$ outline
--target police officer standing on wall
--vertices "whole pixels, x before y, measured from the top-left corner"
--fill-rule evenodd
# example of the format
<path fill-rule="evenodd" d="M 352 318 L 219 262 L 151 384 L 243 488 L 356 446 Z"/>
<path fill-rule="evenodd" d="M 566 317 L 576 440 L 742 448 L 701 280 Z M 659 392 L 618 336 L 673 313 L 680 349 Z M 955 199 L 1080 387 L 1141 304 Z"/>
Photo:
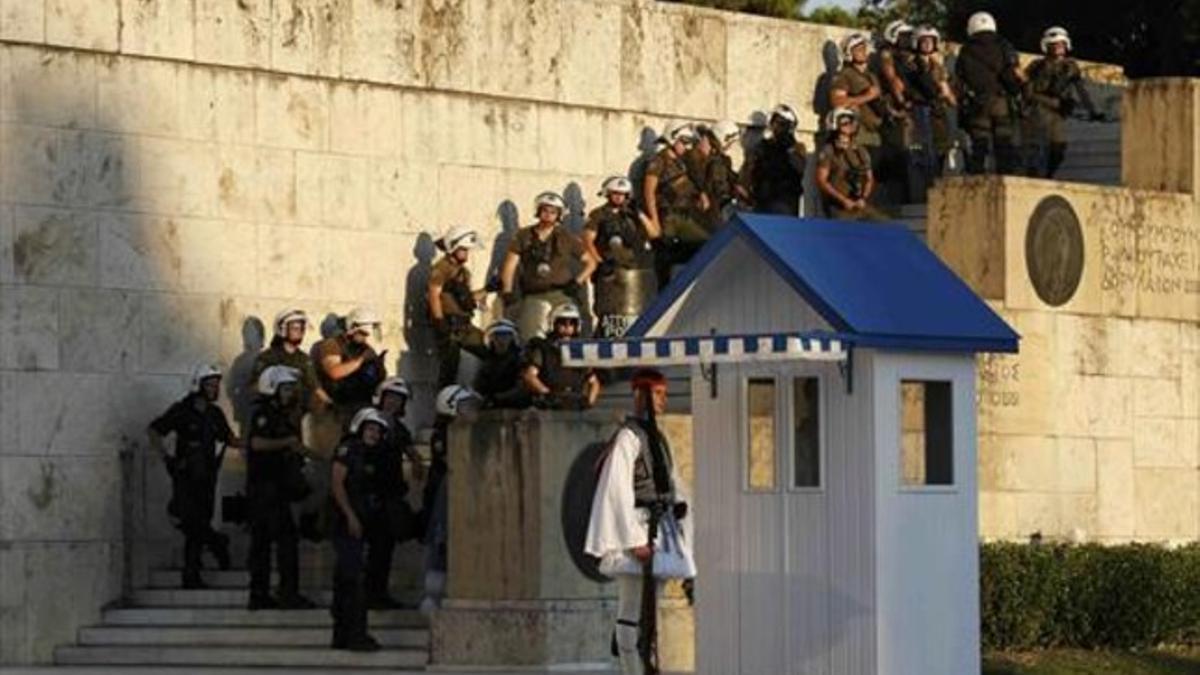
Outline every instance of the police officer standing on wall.
<path fill-rule="evenodd" d="M 364 553 L 366 547 L 374 548 L 374 541 L 382 537 L 388 539 L 387 527 L 386 492 L 395 481 L 394 471 L 399 467 L 389 461 L 385 438 L 389 425 L 385 416 L 378 410 L 368 407 L 357 412 L 350 422 L 347 435 L 335 450 L 331 481 L 332 493 L 337 510 L 333 539 L 336 557 L 331 613 L 334 619 L 332 648 L 354 651 L 377 651 L 381 646 L 367 631 L 366 563 Z"/>
<path fill-rule="evenodd" d="M 799 216 L 807 151 L 806 147 L 795 135 L 798 119 L 794 110 L 786 104 L 779 104 L 770 113 L 767 135 L 747 156 L 739 175 L 739 179 L 755 213 Z"/>
<path fill-rule="evenodd" d="M 553 307 L 564 302 L 580 303 L 585 293 L 585 288 L 598 263 L 578 239 L 561 225 L 566 209 L 563 199 L 556 193 L 544 192 L 535 199 L 536 223 L 517 232 L 509 246 L 501 271 L 501 288 L 506 310 L 517 303 L 515 291 L 521 292 L 518 310 L 508 316 L 515 319 L 522 335 L 528 337 L 542 333 L 546 329 L 545 318 Z"/>
<path fill-rule="evenodd" d="M 601 388 L 597 375 L 591 370 L 565 367 L 562 362 L 561 345 L 578 334 L 581 316 L 577 307 L 570 303 L 564 303 L 553 310 L 550 316 L 551 334 L 543 338 L 535 338 L 528 346 L 523 374 L 523 382 L 538 407 L 551 409 L 580 410 L 592 407 L 597 399 Z"/>
<path fill-rule="evenodd" d="M 589 213 L 583 232 L 583 243 L 592 256 L 600 262 L 593 279 L 595 287 L 595 310 L 598 320 L 596 336 L 608 338 L 620 337 L 655 296 L 658 290 L 654 267 L 653 242 L 662 235 L 652 220 L 631 207 L 629 203 L 632 187 L 629 180 L 623 176 L 611 176 L 603 182 L 600 193 L 607 201 Z"/>
<path fill-rule="evenodd" d="M 830 130 L 830 139 L 821 149 L 817 165 L 816 182 L 822 194 L 826 215 L 831 218 L 846 220 L 886 220 L 886 216 L 868 203 L 875 186 L 869 155 L 856 141 L 858 118 L 854 110 L 847 108 L 836 108 L 827 115 L 826 125 Z"/>
<path fill-rule="evenodd" d="M 842 67 L 834 77 L 830 85 L 830 104 L 832 108 L 849 108 L 855 112 L 859 121 L 859 133 L 858 144 L 870 153 L 873 168 L 878 168 L 882 159 L 882 129 L 886 113 L 881 86 L 877 77 L 869 68 L 871 43 L 868 34 L 856 32 L 844 38 L 841 45 Z"/>
<path fill-rule="evenodd" d="M 485 332 L 487 350 L 475 381 L 475 389 L 484 400 L 486 406 L 492 408 L 526 408 L 530 403 L 530 398 L 523 386 L 521 379 L 523 364 L 523 357 L 519 334 L 516 324 L 507 319 L 500 319 L 490 324 Z"/>
<path fill-rule="evenodd" d="M 1082 73 L 1075 59 L 1069 56 L 1072 40 L 1064 28 L 1055 26 L 1045 30 L 1041 40 L 1041 50 L 1044 56 L 1030 63 L 1026 70 L 1028 96 L 1033 104 L 1033 111 L 1029 117 L 1031 124 L 1028 130 L 1030 151 L 1034 156 L 1034 175 L 1048 178 L 1053 177 L 1064 160 L 1067 147 L 1065 123 L 1079 104 L 1085 108 L 1091 121 L 1104 119 L 1097 111 L 1083 83 Z"/>
<path fill-rule="evenodd" d="M 646 214 L 651 222 L 646 231 L 661 231 L 661 236 L 655 256 L 658 285 L 661 289 L 670 281 L 672 267 L 686 264 L 707 240 L 711 233 L 703 217 L 709 206 L 708 196 L 703 193 L 700 178 L 689 164 L 687 155 L 698 139 L 691 123 L 679 123 L 670 127 L 662 137 L 663 147 L 648 163 L 643 182 L 643 202 Z"/>
<path fill-rule="evenodd" d="M 957 106 L 957 99 L 949 83 L 949 77 L 939 54 L 941 40 L 939 32 L 931 26 L 921 26 L 913 32 L 915 53 L 909 73 L 911 109 L 910 113 L 913 133 L 908 150 L 909 203 L 924 202 L 927 188 L 941 172 L 942 163 L 950 148 L 950 131 L 949 110 Z"/>
<path fill-rule="evenodd" d="M 258 395 L 251 412 L 251 427 L 247 437 L 247 468 L 246 491 L 251 516 L 249 561 L 250 581 L 249 609 L 310 609 L 315 605 L 299 593 L 298 546 L 297 531 L 289 503 L 307 497 L 308 489 L 301 471 L 304 449 L 297 420 L 292 413 L 299 393 L 300 375 L 295 369 L 275 364 L 265 369 L 260 376 L 257 387 Z M 280 586 L 278 598 L 270 595 L 271 545 L 276 548 Z"/>
<path fill-rule="evenodd" d="M 214 493 L 226 446 L 240 447 L 240 440 L 233 434 L 223 411 L 214 404 L 219 396 L 222 371 L 214 365 L 203 364 L 193 370 L 188 394 L 151 423 L 148 429 L 150 447 L 160 454 L 172 479 L 172 495 L 168 509 L 185 537 L 182 585 L 184 589 L 207 588 L 200 575 L 202 552 L 206 547 L 216 559 L 221 570 L 230 568 L 229 540 L 226 535 L 216 532 L 211 525 L 215 500 Z M 164 447 L 164 436 L 175 433 L 175 451 L 173 455 L 167 453 Z"/>
<path fill-rule="evenodd" d="M 711 231 L 715 231 L 725 224 L 733 210 L 733 205 L 739 197 L 738 190 L 738 175 L 733 166 L 732 159 L 729 154 L 734 144 L 740 140 L 741 132 L 737 124 L 730 120 L 723 120 L 711 125 L 700 125 L 697 130 L 702 143 L 698 143 L 698 147 L 705 146 L 711 148 L 705 155 L 706 160 L 702 168 L 701 179 L 703 192 L 708 196 L 709 207 L 706 213 Z"/>
<path fill-rule="evenodd" d="M 472 322 L 473 315 L 487 291 L 472 291 L 468 265 L 470 252 L 482 248 L 477 232 L 467 226 L 456 226 L 438 240 L 437 245 L 446 255 L 433 266 L 428 282 L 427 298 L 431 319 L 435 332 L 439 364 L 437 385 L 441 388 L 457 382 L 461 351 L 465 350 L 483 358 L 483 334 Z"/>
<path fill-rule="evenodd" d="M 988 12 L 977 12 L 969 18 L 967 28 L 968 40 L 960 49 L 955 66 L 957 80 L 961 88 L 962 119 L 971 139 L 971 150 L 967 163 L 967 172 L 982 175 L 987 169 L 987 158 L 993 157 L 996 174 L 1011 174 L 1018 168 L 1019 160 L 1016 144 L 1017 124 L 1021 114 L 1021 93 L 1023 77 L 1019 70 L 1017 53 L 1008 41 L 998 35 L 995 19 Z"/>

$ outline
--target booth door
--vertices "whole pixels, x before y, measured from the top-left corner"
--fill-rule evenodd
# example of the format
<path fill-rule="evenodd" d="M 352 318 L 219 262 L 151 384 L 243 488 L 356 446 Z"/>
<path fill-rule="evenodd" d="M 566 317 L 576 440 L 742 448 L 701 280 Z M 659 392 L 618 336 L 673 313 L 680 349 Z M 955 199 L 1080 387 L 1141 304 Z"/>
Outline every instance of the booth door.
<path fill-rule="evenodd" d="M 697 672 L 757 674 L 830 672 L 828 534 L 826 515 L 824 428 L 826 391 L 836 367 L 811 364 L 721 366 L 717 399 L 706 396 L 698 385 L 693 404 L 697 448 L 698 536 Z"/>

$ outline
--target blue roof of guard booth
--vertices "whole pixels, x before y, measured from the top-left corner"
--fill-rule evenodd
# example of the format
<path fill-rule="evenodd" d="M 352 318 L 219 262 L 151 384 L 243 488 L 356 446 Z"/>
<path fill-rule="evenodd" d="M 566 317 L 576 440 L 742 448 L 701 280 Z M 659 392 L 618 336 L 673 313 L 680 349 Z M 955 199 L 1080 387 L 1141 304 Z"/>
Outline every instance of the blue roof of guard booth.
<path fill-rule="evenodd" d="M 697 254 L 630 329 L 629 337 L 644 335 L 734 238 L 740 237 L 834 328 L 862 347 L 983 352 L 1016 352 L 1019 336 L 904 225 L 840 221 L 740 213 Z"/>

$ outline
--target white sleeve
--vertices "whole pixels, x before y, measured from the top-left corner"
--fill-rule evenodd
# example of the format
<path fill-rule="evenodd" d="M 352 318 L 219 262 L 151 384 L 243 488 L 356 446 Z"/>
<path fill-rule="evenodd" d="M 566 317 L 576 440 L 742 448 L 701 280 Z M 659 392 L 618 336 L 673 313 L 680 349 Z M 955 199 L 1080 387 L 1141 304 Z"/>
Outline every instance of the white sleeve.
<path fill-rule="evenodd" d="M 584 552 L 600 558 L 646 544 L 648 539 L 647 529 L 635 505 L 633 482 L 634 463 L 639 453 L 639 442 L 634 433 L 627 429 L 622 429 L 614 440 L 613 447 L 600 475 L 592 507 Z"/>

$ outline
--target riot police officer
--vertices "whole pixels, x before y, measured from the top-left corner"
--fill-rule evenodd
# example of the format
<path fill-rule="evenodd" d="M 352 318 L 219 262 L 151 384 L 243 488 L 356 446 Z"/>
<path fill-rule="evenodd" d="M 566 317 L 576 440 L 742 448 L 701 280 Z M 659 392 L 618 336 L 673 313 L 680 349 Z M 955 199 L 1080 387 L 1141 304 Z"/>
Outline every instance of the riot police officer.
<path fill-rule="evenodd" d="M 522 385 L 521 374 L 523 363 L 522 349 L 516 324 L 506 319 L 501 319 L 488 326 L 485 335 L 487 350 L 475 381 L 475 389 L 483 398 L 486 406 L 494 408 L 524 408 L 530 404 L 530 398 Z"/>
<path fill-rule="evenodd" d="M 301 609 L 314 607 L 313 603 L 298 592 L 298 545 L 296 525 L 290 509 L 290 502 L 304 498 L 309 491 L 302 472 L 304 450 L 297 421 L 292 414 L 295 400 L 299 393 L 300 374 L 292 367 L 274 365 L 263 370 L 257 385 L 259 395 L 253 405 L 248 438 L 246 493 L 250 515 L 250 548 L 249 555 L 250 587 L 249 610 L 269 608 Z M 280 586 L 278 598 L 270 595 L 270 565 L 272 544 L 276 549 Z"/>
<path fill-rule="evenodd" d="M 378 459 L 376 472 L 378 492 L 383 496 L 385 515 L 378 527 L 367 527 L 367 554 L 365 584 L 367 606 L 371 609 L 394 609 L 402 605 L 389 594 L 389 581 L 393 552 L 396 544 L 419 536 L 419 521 L 406 500 L 409 487 L 404 475 L 403 461 L 407 459 L 411 464 L 413 478 L 419 480 L 423 478 L 422 461 L 414 446 L 413 435 L 403 420 L 412 391 L 405 380 L 399 377 L 391 377 L 380 383 L 372 400 L 373 406 L 383 414 L 389 424 L 384 440 L 385 451 Z"/>
<path fill-rule="evenodd" d="M 747 156 L 739 175 L 739 179 L 755 212 L 795 216 L 799 214 L 807 150 L 795 134 L 798 119 L 794 110 L 786 104 L 779 104 L 772 110 L 769 120 L 769 134 Z"/>
<path fill-rule="evenodd" d="M 1083 83 L 1082 73 L 1076 61 L 1070 56 L 1071 40 L 1068 32 L 1063 28 L 1055 26 L 1045 30 L 1041 42 L 1042 57 L 1030 63 L 1026 70 L 1028 96 L 1033 105 L 1026 130 L 1029 136 L 1028 148 L 1032 157 L 1034 175 L 1048 178 L 1053 177 L 1064 160 L 1067 147 L 1065 120 L 1070 117 L 1078 105 L 1082 105 L 1091 121 L 1104 119 L 1097 111 Z"/>
<path fill-rule="evenodd" d="M 607 201 L 591 212 L 584 227 L 583 244 L 600 263 L 593 277 L 595 288 L 595 310 L 598 320 L 596 336 L 609 338 L 622 336 L 655 296 L 658 288 L 654 270 L 653 242 L 661 236 L 652 220 L 629 206 L 632 184 L 623 176 L 611 176 L 603 182 L 600 193 Z"/>
<path fill-rule="evenodd" d="M 375 408 L 366 407 L 357 412 L 350 422 L 347 435 L 336 449 L 333 463 L 331 485 L 337 512 L 333 540 L 336 556 L 331 613 L 334 619 L 332 648 L 356 651 L 376 651 L 381 647 L 367 631 L 367 606 L 364 551 L 366 547 L 374 548 L 381 539 L 388 547 L 392 544 L 388 530 L 386 502 L 398 479 L 399 463 L 391 461 L 385 439 L 389 424 L 385 416 Z"/>
<path fill-rule="evenodd" d="M 816 181 L 822 194 L 827 216 L 834 219 L 857 220 L 885 220 L 886 216 L 870 205 L 868 201 L 874 189 L 874 181 L 869 154 L 856 141 L 858 118 L 854 110 L 847 108 L 836 108 L 827 115 L 826 126 L 831 129 L 829 141 L 822 147 L 818 158 Z"/>
<path fill-rule="evenodd" d="M 436 245 L 446 253 L 434 266 L 428 281 L 428 305 L 435 332 L 439 364 L 437 385 L 441 388 L 456 382 L 463 349 L 482 358 L 483 346 L 483 334 L 472 322 L 473 315 L 486 291 L 472 291 L 468 265 L 470 252 L 483 247 L 475 230 L 465 226 L 456 226 L 440 238 Z"/>
<path fill-rule="evenodd" d="M 842 67 L 832 80 L 830 87 L 830 108 L 849 108 L 855 112 L 859 123 L 858 144 L 869 152 L 874 169 L 881 162 L 883 125 L 886 117 L 882 88 L 876 75 L 869 67 L 871 43 L 866 33 L 854 33 L 843 39 L 841 46 Z"/>
<path fill-rule="evenodd" d="M 252 388 L 256 387 L 262 373 L 268 367 L 279 365 L 295 369 L 299 373 L 298 394 L 290 404 L 290 411 L 295 418 L 295 424 L 299 425 L 306 410 L 323 408 L 333 401 L 321 385 L 311 358 L 301 347 L 308 327 L 308 318 L 304 310 L 293 308 L 281 311 L 276 316 L 273 323 L 274 335 L 268 347 L 257 355 L 254 362 L 249 383 Z"/>
<path fill-rule="evenodd" d="M 988 12 L 976 12 L 969 17 L 967 28 L 968 40 L 960 49 L 955 66 L 957 80 L 961 89 L 962 118 L 971 140 L 971 150 L 967 163 L 967 172 L 981 175 L 987 168 L 988 156 L 993 157 L 996 173 L 1012 174 L 1019 164 L 1016 146 L 1017 121 L 1020 116 L 1023 77 L 1018 68 L 1018 55 L 1009 42 L 999 36 L 994 18 Z"/>
<path fill-rule="evenodd" d="M 168 509 L 185 538 L 182 587 L 186 589 L 207 588 L 200 575 L 202 552 L 206 547 L 216 559 L 220 568 L 226 571 L 230 566 L 228 537 L 215 531 L 211 524 L 214 508 L 214 493 L 226 446 L 240 447 L 240 440 L 233 434 L 223 411 L 215 405 L 219 395 L 222 372 L 216 365 L 202 364 L 193 370 L 188 394 L 151 423 L 148 429 L 150 446 L 161 455 L 172 479 L 172 495 Z M 164 447 L 164 436 L 175 433 L 175 453 L 167 454 Z"/>
<path fill-rule="evenodd" d="M 700 176 L 696 175 L 686 158 L 697 139 L 693 125 L 688 122 L 671 126 L 662 137 L 663 146 L 647 165 L 642 186 L 645 212 L 650 222 L 647 232 L 661 232 L 655 259 L 659 287 L 665 287 L 675 266 L 686 264 L 712 234 L 703 214 L 709 209 L 708 197 L 702 192 Z"/>
<path fill-rule="evenodd" d="M 738 190 L 738 173 L 734 170 L 730 152 L 734 144 L 741 140 L 741 131 L 736 123 L 731 120 L 722 120 L 712 125 L 700 125 L 697 130 L 701 141 L 696 148 L 707 148 L 700 171 L 702 190 L 708 196 L 709 206 L 706 215 L 710 222 L 710 228 L 714 231 L 724 225 L 733 210 L 733 205 L 739 197 Z"/>
<path fill-rule="evenodd" d="M 581 319 L 579 309 L 571 303 L 564 303 L 553 310 L 550 317 L 552 331 L 549 336 L 532 340 L 528 346 L 522 378 L 536 405 L 543 408 L 579 410 L 589 408 L 594 404 L 600 392 L 600 383 L 596 374 L 590 370 L 565 367 L 562 362 L 561 344 L 577 335 Z"/>
<path fill-rule="evenodd" d="M 431 454 L 431 464 L 424 490 L 422 515 L 425 521 L 425 594 L 419 606 L 425 613 L 439 607 L 445 591 L 448 562 L 448 506 L 447 483 L 448 464 L 447 460 L 449 427 L 456 417 L 469 407 L 482 403 L 479 395 L 471 389 L 458 385 L 451 385 L 440 390 L 435 401 L 436 418 L 430 442 Z"/>
<path fill-rule="evenodd" d="M 509 318 L 515 319 L 523 336 L 537 335 L 545 330 L 545 319 L 551 308 L 563 302 L 579 302 L 584 295 L 584 289 L 598 263 L 578 239 L 561 225 L 566 208 L 564 200 L 556 193 L 544 192 L 535 199 L 536 223 L 517 232 L 509 246 L 501 271 L 501 292 Z M 516 291 L 520 291 L 520 302 L 518 306 Z"/>
<path fill-rule="evenodd" d="M 913 32 L 915 55 L 906 71 L 909 82 L 910 114 L 912 133 L 907 150 L 908 156 L 907 169 L 909 180 L 909 203 L 924 202 L 927 188 L 940 173 L 942 163 L 950 149 L 949 111 L 957 105 L 957 99 L 949 83 L 949 77 L 939 54 L 941 43 L 940 33 L 932 26 L 921 26 Z"/>
<path fill-rule="evenodd" d="M 333 399 L 340 426 L 344 426 L 359 409 L 369 404 L 375 388 L 386 376 L 385 360 L 388 350 L 378 354 L 368 342 L 371 337 L 378 337 L 380 320 L 371 310 L 359 307 L 354 309 L 342 319 L 344 331 L 321 341 L 314 348 L 315 357 L 318 362 L 320 379 L 323 387 Z"/>

